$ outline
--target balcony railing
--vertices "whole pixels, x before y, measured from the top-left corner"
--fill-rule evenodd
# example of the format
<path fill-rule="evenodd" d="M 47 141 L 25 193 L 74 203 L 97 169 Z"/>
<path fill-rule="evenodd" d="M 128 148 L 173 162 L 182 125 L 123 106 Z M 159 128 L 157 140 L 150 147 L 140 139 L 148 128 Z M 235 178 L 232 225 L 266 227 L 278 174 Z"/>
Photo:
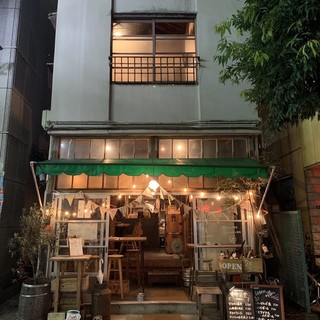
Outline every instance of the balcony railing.
<path fill-rule="evenodd" d="M 194 55 L 182 54 L 180 55 L 160 55 L 150 56 L 146 55 L 142 56 L 130 55 L 132 56 L 116 55 L 109 57 L 113 83 L 149 84 L 151 83 L 164 84 L 196 84 L 198 79 L 199 57 Z"/>

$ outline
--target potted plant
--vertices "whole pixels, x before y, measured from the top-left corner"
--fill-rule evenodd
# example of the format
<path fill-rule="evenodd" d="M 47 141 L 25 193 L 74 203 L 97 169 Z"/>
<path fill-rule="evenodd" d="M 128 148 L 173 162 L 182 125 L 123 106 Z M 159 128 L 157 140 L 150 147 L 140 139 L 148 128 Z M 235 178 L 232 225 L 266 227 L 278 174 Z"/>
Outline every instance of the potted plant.
<path fill-rule="evenodd" d="M 9 252 L 12 257 L 17 257 L 17 265 L 16 272 L 18 277 L 23 279 L 19 302 L 19 315 L 23 320 L 34 319 L 46 319 L 49 309 L 51 300 L 50 289 L 50 281 L 45 278 L 44 270 L 41 270 L 41 261 L 45 251 L 51 250 L 53 248 L 55 237 L 54 231 L 50 224 L 51 210 L 51 206 L 49 205 L 42 209 L 38 204 L 34 204 L 28 211 L 24 212 L 20 219 L 20 232 L 14 234 L 8 243 Z"/>

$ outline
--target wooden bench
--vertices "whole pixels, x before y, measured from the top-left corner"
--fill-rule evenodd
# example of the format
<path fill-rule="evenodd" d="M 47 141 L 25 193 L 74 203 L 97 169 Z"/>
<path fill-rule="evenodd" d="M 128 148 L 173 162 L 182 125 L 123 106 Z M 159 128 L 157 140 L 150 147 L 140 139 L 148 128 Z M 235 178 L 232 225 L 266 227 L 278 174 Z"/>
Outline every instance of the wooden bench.
<path fill-rule="evenodd" d="M 151 271 L 148 271 L 148 286 L 152 286 L 155 283 L 175 283 L 176 285 L 180 285 L 181 283 L 181 275 L 179 271 L 173 270 L 155 270 Z"/>

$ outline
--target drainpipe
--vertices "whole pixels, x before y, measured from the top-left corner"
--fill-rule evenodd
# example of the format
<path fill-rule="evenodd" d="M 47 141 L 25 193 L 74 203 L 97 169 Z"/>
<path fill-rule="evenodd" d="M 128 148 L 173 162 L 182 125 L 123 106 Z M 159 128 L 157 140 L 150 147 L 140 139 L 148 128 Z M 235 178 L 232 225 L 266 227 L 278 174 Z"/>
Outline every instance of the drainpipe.
<path fill-rule="evenodd" d="M 41 198 L 39 189 L 37 181 L 35 172 L 34 165 L 35 162 L 33 161 L 31 161 L 30 164 L 31 169 L 34 182 L 38 198 L 39 204 L 41 209 L 43 209 L 43 206 Z"/>

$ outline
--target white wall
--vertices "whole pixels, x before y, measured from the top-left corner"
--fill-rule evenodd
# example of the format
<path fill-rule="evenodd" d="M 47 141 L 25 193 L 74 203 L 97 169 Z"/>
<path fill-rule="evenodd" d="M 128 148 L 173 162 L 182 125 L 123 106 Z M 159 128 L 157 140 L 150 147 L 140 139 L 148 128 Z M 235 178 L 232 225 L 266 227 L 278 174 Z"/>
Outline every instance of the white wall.
<path fill-rule="evenodd" d="M 112 85 L 112 91 L 109 87 L 110 77 L 108 61 L 110 53 L 111 0 L 59 0 L 59 4 L 57 16 L 56 45 L 54 68 L 52 110 L 49 116 L 49 120 L 85 121 L 154 122 L 177 122 L 197 120 L 258 120 L 253 106 L 248 105 L 240 97 L 240 88 L 229 84 L 223 85 L 217 80 L 220 68 L 213 60 L 218 38 L 214 31 L 214 26 L 224 18 L 229 17 L 241 5 L 241 1 L 235 0 L 161 0 L 114 0 L 114 12 L 119 13 L 148 12 L 193 13 L 197 12 L 197 40 L 198 54 L 201 59 L 201 64 L 199 77 L 200 81 L 199 85 L 182 86 L 178 85 Z"/>

